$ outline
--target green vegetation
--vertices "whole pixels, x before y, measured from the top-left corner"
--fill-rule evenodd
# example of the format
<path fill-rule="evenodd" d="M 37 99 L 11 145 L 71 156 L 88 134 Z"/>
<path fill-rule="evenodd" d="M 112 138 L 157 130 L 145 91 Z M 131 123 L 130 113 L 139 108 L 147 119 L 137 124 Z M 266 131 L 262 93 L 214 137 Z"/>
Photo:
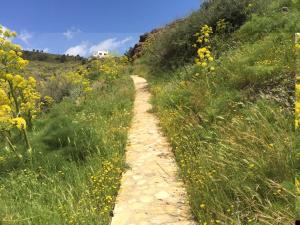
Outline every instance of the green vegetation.
<path fill-rule="evenodd" d="M 20 161 L 5 152 L 1 152 L 0 168 L 1 173 L 0 184 L 0 214 L 2 223 L 7 224 L 108 224 L 115 199 L 119 186 L 119 181 L 124 165 L 123 159 L 127 130 L 131 117 L 131 111 L 133 96 L 133 88 L 128 76 L 115 81 L 113 88 L 109 89 L 98 90 L 91 94 L 85 101 L 78 105 L 70 99 L 65 100 L 51 109 L 49 113 L 37 120 L 32 142 L 34 151 L 31 159 Z"/>
<path fill-rule="evenodd" d="M 194 216 L 200 224 L 292 224 L 295 216 L 294 174 L 296 165 L 294 144 L 295 140 L 294 131 L 294 33 L 300 30 L 300 14 L 299 1 L 278 0 L 274 1 L 246 0 L 241 1 L 229 0 L 215 0 L 204 3 L 201 9 L 187 18 L 152 35 L 143 47 L 142 57 L 135 61 L 134 66 L 136 74 L 144 73 L 151 82 L 155 111 L 159 117 L 163 128 L 170 141 L 186 187 Z M 214 30 L 210 36 L 211 40 L 207 48 L 215 58 L 199 66 L 193 62 L 197 56 L 197 50 L 206 46 L 201 43 L 195 44 L 201 28 L 205 23 Z M 223 30 L 217 29 L 223 19 L 226 25 Z"/>
<path fill-rule="evenodd" d="M 299 84 L 300 78 L 300 33 L 296 33 L 296 40 L 295 44 L 296 50 L 296 93 L 295 114 L 295 120 L 296 134 L 299 138 L 299 130 L 300 110 L 300 82 Z M 296 150 L 296 162 L 297 164 L 295 177 L 296 195 L 296 219 L 300 220 L 300 169 L 300 139 L 298 138 L 297 138 L 295 146 Z"/>
<path fill-rule="evenodd" d="M 49 58 L 43 61 L 39 59 L 31 61 L 25 69 L 27 61 L 22 59 L 18 47 L 10 43 L 10 39 L 4 37 L 1 41 L 0 50 L 1 66 L 6 69 L 0 71 L 0 150 L 0 224 L 105 224 L 109 224 L 117 193 L 119 188 L 121 175 L 125 167 L 124 156 L 128 127 L 131 120 L 134 95 L 134 88 L 131 80 L 124 69 L 126 62 L 125 58 L 111 58 L 106 60 L 86 62 L 83 66 L 80 61 L 72 60 L 62 63 Z M 18 103 L 21 107 L 15 115 L 16 108 L 10 101 L 11 93 L 16 93 Z M 29 100 L 23 98 L 29 93 Z M 7 63 L 9 60 L 15 64 Z M 27 142 L 31 144 L 26 146 Z"/>
<path fill-rule="evenodd" d="M 33 76 L 40 79 L 43 79 L 50 76 L 54 74 L 59 74 L 64 72 L 73 71 L 80 66 L 80 63 L 75 61 L 75 62 L 56 63 L 45 61 L 30 61 L 26 69 L 26 75 L 31 76 Z"/>

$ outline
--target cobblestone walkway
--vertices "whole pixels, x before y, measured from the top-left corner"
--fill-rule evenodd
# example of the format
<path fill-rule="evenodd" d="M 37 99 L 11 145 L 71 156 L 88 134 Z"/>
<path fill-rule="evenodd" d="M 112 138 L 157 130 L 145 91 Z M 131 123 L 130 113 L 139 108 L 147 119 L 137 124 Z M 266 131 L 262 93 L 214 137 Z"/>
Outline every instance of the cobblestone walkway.
<path fill-rule="evenodd" d="M 126 156 L 126 160 L 130 168 L 123 176 L 122 180 L 122 184 L 114 211 L 114 215 L 111 225 L 152 225 L 156 224 L 171 225 L 193 225 L 195 224 L 191 218 L 183 184 L 178 180 L 177 173 L 177 168 L 170 148 L 165 137 L 161 133 L 158 127 L 158 119 L 150 112 L 151 106 L 149 103 L 150 94 L 147 89 L 147 83 L 145 79 L 137 76 L 132 76 L 136 89 L 136 94 L 133 123 L 129 135 Z"/>

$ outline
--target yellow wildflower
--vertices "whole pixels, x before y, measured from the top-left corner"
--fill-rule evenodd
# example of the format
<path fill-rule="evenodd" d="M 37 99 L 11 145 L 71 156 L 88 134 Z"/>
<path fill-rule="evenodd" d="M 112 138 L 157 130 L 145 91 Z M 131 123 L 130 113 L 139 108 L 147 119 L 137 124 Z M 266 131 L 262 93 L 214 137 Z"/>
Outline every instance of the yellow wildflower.
<path fill-rule="evenodd" d="M 25 119 L 21 117 L 18 117 L 13 119 L 12 118 L 11 123 L 17 127 L 17 128 L 21 130 L 26 129 L 26 123 Z"/>

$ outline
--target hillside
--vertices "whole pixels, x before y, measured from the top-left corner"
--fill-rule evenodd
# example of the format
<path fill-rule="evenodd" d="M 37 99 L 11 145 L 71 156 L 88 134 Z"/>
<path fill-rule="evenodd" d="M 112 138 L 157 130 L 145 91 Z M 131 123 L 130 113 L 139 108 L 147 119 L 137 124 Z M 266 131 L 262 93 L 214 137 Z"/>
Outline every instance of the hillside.
<path fill-rule="evenodd" d="M 22 52 L 24 60 L 35 61 L 50 62 L 54 63 L 57 62 L 63 63 L 68 62 L 77 62 L 79 61 L 83 63 L 87 61 L 86 60 L 85 58 L 78 55 L 76 56 L 65 55 L 47 53 L 42 51 L 36 50 L 31 51 L 25 50 L 22 51 Z"/>
<path fill-rule="evenodd" d="M 199 9 L 187 16 L 141 35 L 139 42 L 123 56 L 113 56 L 101 59 L 87 59 L 77 56 L 51 54 L 39 51 L 25 51 L 13 42 L 17 34 L 0 25 L 0 224 L 27 225 L 77 224 L 126 225 L 141 224 L 220 225 L 281 225 L 294 224 L 295 219 L 300 220 L 300 142 L 299 133 L 300 111 L 300 34 L 294 35 L 300 32 L 300 0 L 205 0 Z M 125 43 L 126 39 L 113 38 L 108 41 L 115 46 Z M 59 35 L 69 42 L 72 35 L 71 31 Z M 92 46 L 85 44 L 88 53 Z"/>
<path fill-rule="evenodd" d="M 294 88 L 295 80 L 294 59 L 295 33 L 299 31 L 300 5 L 299 1 L 278 0 L 274 1 L 248 0 L 214 0 L 203 3 L 201 9 L 173 26 L 164 28 L 149 35 L 140 48 L 142 49 L 133 65 L 135 74 L 144 74 L 151 82 L 152 102 L 155 107 L 154 111 L 160 119 L 160 123 L 172 146 L 183 179 L 186 185 L 193 213 L 197 220 L 201 224 L 293 224 L 295 213 L 294 170 L 297 164 L 295 156 L 294 111 Z M 299 207 L 296 215 L 299 217 Z"/>

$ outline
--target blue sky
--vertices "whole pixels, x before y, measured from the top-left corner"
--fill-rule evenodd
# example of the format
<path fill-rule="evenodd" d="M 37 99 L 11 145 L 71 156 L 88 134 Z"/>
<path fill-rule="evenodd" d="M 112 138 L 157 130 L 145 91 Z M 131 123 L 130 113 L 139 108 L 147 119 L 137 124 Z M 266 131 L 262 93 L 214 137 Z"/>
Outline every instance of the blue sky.
<path fill-rule="evenodd" d="M 122 53 L 137 42 L 141 34 L 168 23 L 174 20 L 185 16 L 200 7 L 200 0 L 93 0 L 13 0 L 1 2 L 1 7 L 6 10 L 1 10 L 0 17 L 0 24 L 12 30 L 16 31 L 20 35 L 15 40 L 16 43 L 21 44 L 24 49 L 38 49 L 54 53 L 60 53 L 79 54 L 86 57 L 96 50 L 108 50 Z"/>

